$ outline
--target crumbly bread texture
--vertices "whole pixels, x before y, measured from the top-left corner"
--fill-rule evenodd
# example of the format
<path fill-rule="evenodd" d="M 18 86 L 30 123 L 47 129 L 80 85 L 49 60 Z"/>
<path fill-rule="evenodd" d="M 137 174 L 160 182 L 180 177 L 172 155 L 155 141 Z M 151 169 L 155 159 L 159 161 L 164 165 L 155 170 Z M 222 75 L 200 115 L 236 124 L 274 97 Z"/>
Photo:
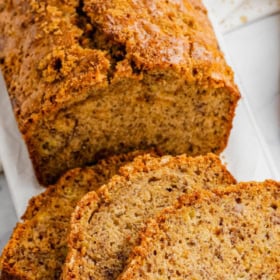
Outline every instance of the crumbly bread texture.
<path fill-rule="evenodd" d="M 20 280 L 25 279 L 32 280 L 51 279 L 59 279 L 67 252 L 67 237 L 69 229 L 69 224 L 71 215 L 77 203 L 87 192 L 95 190 L 106 182 L 114 175 L 118 172 L 119 167 L 130 161 L 136 156 L 144 153 L 142 152 L 135 152 L 127 154 L 116 156 L 100 161 L 97 165 L 82 169 L 75 169 L 68 172 L 60 179 L 56 185 L 51 186 L 44 192 L 38 196 L 31 199 L 23 218 L 23 222 L 17 224 L 9 242 L 6 246 L 2 254 L 1 259 L 2 280 L 9 279 L 16 279 Z"/>
<path fill-rule="evenodd" d="M 225 185 L 236 182 L 222 164 L 217 156 L 210 155 L 191 158 L 184 155 L 175 157 L 167 156 L 156 158 L 145 156 L 135 158 L 134 162 L 123 167 L 120 172 L 121 176 L 114 176 L 107 185 L 102 186 L 97 192 L 90 192 L 79 202 L 73 214 L 71 222 L 71 229 L 69 237 L 69 250 L 63 271 L 63 279 L 94 279 L 105 280 L 116 279 L 123 269 L 132 248 L 137 244 L 138 236 L 138 231 L 142 229 L 146 221 L 164 208 L 174 203 L 179 196 L 198 188 L 209 189 L 217 185 Z"/>
<path fill-rule="evenodd" d="M 205 9 L 200 0 L 164 1 L 77 0 L 63 1 L 46 0 L 42 1 L 30 0 L 1 1 L 0 8 L 0 65 L 6 80 L 9 94 L 20 129 L 25 139 L 39 181 L 44 184 L 53 183 L 64 171 L 92 162 L 108 154 L 125 152 L 136 148 L 145 149 L 152 146 L 167 154 L 180 154 L 185 153 L 192 155 L 221 152 L 226 145 L 230 131 L 239 93 L 234 83 L 232 70 L 228 67 L 219 48 Z"/>
<path fill-rule="evenodd" d="M 140 245 L 134 249 L 126 268 L 118 280 L 143 279 L 253 279 L 280 279 L 280 184 L 272 181 L 266 181 L 262 183 L 245 183 L 214 191 L 214 193 L 204 192 L 182 197 L 176 206 L 166 210 L 155 219 L 150 221 L 142 235 Z"/>

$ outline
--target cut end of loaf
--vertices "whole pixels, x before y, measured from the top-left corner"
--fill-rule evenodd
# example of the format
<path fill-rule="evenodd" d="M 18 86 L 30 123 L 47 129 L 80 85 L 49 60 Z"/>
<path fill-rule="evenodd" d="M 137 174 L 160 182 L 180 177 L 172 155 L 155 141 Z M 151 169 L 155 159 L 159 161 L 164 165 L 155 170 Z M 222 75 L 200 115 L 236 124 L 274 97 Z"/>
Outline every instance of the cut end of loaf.
<path fill-rule="evenodd" d="M 74 105 L 62 111 L 52 119 L 43 120 L 27 141 L 29 148 L 38 176 L 41 176 L 41 181 L 52 182 L 63 172 L 78 165 L 82 165 L 94 162 L 105 156 L 113 154 L 127 152 L 135 148 L 148 149 L 153 147 L 165 154 L 175 155 L 185 153 L 194 156 L 211 152 L 218 154 L 225 148 L 232 125 L 234 110 L 238 97 L 231 94 L 229 88 L 206 88 L 195 86 L 191 86 L 178 79 L 169 86 L 165 78 L 158 74 L 147 77 L 148 82 L 139 83 L 128 79 L 117 82 L 113 86 L 96 93 L 99 97 L 89 97 L 86 101 Z M 177 84 L 174 91 L 174 85 Z"/>

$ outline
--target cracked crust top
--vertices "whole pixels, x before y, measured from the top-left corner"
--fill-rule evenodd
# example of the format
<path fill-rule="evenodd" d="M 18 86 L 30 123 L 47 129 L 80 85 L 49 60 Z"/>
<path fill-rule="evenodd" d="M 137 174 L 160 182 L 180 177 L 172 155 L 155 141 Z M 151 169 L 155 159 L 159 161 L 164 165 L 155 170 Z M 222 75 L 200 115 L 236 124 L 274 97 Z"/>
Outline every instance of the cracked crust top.
<path fill-rule="evenodd" d="M 51 0 L 39 1 L 16 0 L 3 3 L 0 8 L 0 55 L 1 67 L 8 85 L 8 89 L 19 124 L 21 131 L 26 134 L 29 128 L 46 114 L 57 111 L 76 102 L 86 99 L 89 94 L 95 94 L 98 89 L 104 87 L 123 77 L 134 79 L 139 79 L 148 72 L 164 71 L 171 75 L 178 76 L 191 83 L 211 83 L 217 86 L 225 84 L 233 89 L 238 94 L 234 85 L 232 72 L 226 64 L 217 44 L 213 31 L 207 17 L 207 13 L 200 1 L 162 1 L 158 0 L 148 1 L 105 1 L 89 0 L 55 1 Z"/>

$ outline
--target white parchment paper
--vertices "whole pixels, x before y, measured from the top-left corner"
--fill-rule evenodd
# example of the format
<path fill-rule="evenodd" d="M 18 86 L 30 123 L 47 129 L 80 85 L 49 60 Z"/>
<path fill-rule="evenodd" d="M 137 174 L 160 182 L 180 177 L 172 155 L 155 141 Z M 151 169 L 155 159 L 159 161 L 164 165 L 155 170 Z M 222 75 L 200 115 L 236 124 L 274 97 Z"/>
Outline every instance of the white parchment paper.
<path fill-rule="evenodd" d="M 258 180 L 264 180 L 268 178 L 279 180 L 280 177 L 275 167 L 272 163 L 271 157 L 269 151 L 264 142 L 256 124 L 253 118 L 246 100 L 246 95 L 237 79 L 237 83 L 239 86 L 243 97 L 239 103 L 234 121 L 233 127 L 227 148 L 223 153 L 221 157 L 237 180 L 241 181 Z M 15 121 L 8 95 L 2 75 L 0 73 L 0 156 L 16 211 L 19 218 L 24 212 L 29 199 L 33 196 L 43 191 L 45 189 L 39 185 L 35 177 L 27 151 Z M 220 46 L 226 54 L 226 50 L 219 32 L 216 30 Z M 209 9 L 209 4 L 213 0 L 204 0 Z M 213 27 L 217 28 L 215 22 Z M 229 11 L 224 7 L 227 13 Z M 230 61 L 228 56 L 226 60 Z"/>
<path fill-rule="evenodd" d="M 10 191 L 18 217 L 22 215 L 30 198 L 44 190 L 44 188 L 40 187 L 35 177 L 31 162 L 25 145 L 16 123 L 2 74 L 0 72 L 0 153 L 3 167 Z"/>

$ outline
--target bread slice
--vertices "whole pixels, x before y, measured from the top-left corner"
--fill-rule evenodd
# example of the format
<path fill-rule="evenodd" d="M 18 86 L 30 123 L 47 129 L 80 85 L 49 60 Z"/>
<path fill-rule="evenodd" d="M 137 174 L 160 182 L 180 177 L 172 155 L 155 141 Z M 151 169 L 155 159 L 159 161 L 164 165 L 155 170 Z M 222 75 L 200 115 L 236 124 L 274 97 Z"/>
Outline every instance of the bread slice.
<path fill-rule="evenodd" d="M 131 250 L 137 242 L 138 236 L 138 231 L 142 229 L 146 221 L 164 208 L 172 204 L 181 195 L 200 188 L 209 189 L 217 185 L 225 185 L 236 182 L 220 161 L 218 157 L 213 155 L 201 156 L 193 158 L 184 155 L 175 157 L 167 156 L 160 158 L 154 158 L 148 155 L 136 158 L 134 162 L 121 168 L 121 176 L 114 176 L 107 185 L 102 186 L 97 192 L 90 192 L 79 202 L 72 217 L 69 241 L 69 251 L 63 273 L 63 279 L 107 279 L 116 279 L 123 269 Z"/>
<path fill-rule="evenodd" d="M 94 162 L 105 155 L 126 152 L 132 149 L 145 149 L 149 147 L 156 147 L 166 154 L 181 154 L 198 155 L 210 152 L 219 153 L 225 148 L 231 128 L 235 109 L 239 96 L 239 91 L 234 83 L 232 70 L 226 63 L 215 37 L 205 9 L 200 0 L 169 1 L 155 0 L 151 1 L 87 0 L 56 1 L 52 0 L 37 1 L 24 0 L 15 2 L 5 1 L 0 8 L 0 66 L 6 81 L 9 94 L 20 130 L 24 137 L 39 181 L 44 185 L 53 184 L 66 170 Z"/>
<path fill-rule="evenodd" d="M 272 181 L 266 181 L 261 183 L 243 183 L 220 190 L 216 190 L 212 193 L 208 192 L 199 192 L 195 195 L 183 196 L 177 205 L 166 210 L 156 219 L 150 221 L 141 237 L 141 244 L 134 249 L 126 268 L 118 280 L 143 279 L 230 279 L 280 279 L 280 184 Z"/>
<path fill-rule="evenodd" d="M 1 261 L 2 279 L 59 279 L 67 252 L 67 247 L 66 243 L 69 226 L 70 217 L 79 199 L 88 192 L 96 189 L 108 181 L 110 177 L 117 173 L 120 166 L 130 161 L 136 156 L 144 153 L 142 152 L 133 152 L 128 154 L 116 156 L 101 161 L 96 165 L 82 169 L 75 169 L 68 172 L 60 179 L 56 185 L 51 186 L 44 192 L 38 196 L 31 199 L 23 218 L 23 222 L 17 224 L 11 237 L 2 254 Z"/>

